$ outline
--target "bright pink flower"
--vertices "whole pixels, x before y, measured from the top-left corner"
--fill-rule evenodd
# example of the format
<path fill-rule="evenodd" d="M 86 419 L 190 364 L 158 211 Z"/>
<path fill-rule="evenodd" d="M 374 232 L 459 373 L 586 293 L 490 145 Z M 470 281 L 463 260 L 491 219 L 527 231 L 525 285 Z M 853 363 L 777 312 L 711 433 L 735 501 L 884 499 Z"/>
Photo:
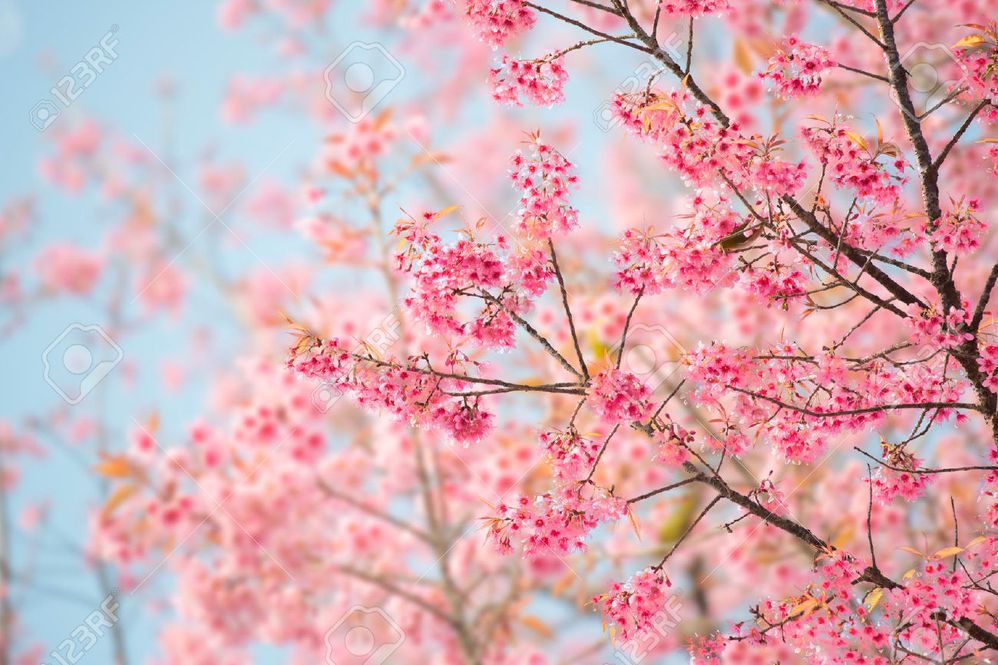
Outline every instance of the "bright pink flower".
<path fill-rule="evenodd" d="M 626 641 L 634 637 L 643 631 L 654 629 L 656 619 L 665 609 L 670 596 L 666 593 L 672 582 L 659 569 L 647 568 L 633 576 L 624 584 L 614 583 L 605 594 L 594 597 L 592 601 L 600 612 L 606 624 L 613 624 L 620 639 Z"/>
<path fill-rule="evenodd" d="M 539 134 L 533 134 L 527 142 L 527 152 L 518 151 L 512 158 L 511 178 L 515 186 L 522 192 L 517 213 L 518 230 L 531 238 L 546 239 L 556 237 L 573 230 L 578 224 L 578 213 L 568 202 L 569 191 L 578 185 L 572 164 L 556 150 L 544 143 Z"/>
<path fill-rule="evenodd" d="M 822 83 L 821 73 L 836 65 L 828 51 L 817 45 L 799 41 L 796 37 L 789 37 L 770 59 L 767 71 L 759 75 L 775 84 L 780 95 L 789 98 L 815 94 Z"/>
<path fill-rule="evenodd" d="M 493 98 L 498 102 L 513 106 L 522 106 L 521 96 L 537 106 L 552 106 L 564 100 L 563 87 L 568 74 L 557 60 L 542 59 L 530 61 L 512 59 L 504 55 L 499 65 L 490 71 L 490 83 L 493 93 Z"/>
<path fill-rule="evenodd" d="M 661 0 L 660 5 L 664 13 L 669 14 L 675 14 L 694 17 L 725 12 L 729 7 L 729 0 Z"/>
<path fill-rule="evenodd" d="M 502 45 L 508 40 L 530 29 L 535 21 L 534 13 L 520 0 L 466 0 L 466 14 L 482 39 L 495 49 Z"/>
<path fill-rule="evenodd" d="M 586 395 L 590 406 L 602 422 L 610 424 L 627 423 L 644 420 L 650 416 L 653 408 L 650 399 L 652 390 L 633 374 L 617 369 L 610 368 L 593 377 Z"/>

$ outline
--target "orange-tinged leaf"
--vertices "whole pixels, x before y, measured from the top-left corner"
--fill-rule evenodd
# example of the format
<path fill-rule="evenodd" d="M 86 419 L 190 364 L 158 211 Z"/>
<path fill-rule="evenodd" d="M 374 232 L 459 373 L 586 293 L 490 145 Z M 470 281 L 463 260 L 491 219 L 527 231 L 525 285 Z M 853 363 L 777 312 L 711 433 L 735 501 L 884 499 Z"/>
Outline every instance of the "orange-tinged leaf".
<path fill-rule="evenodd" d="M 881 600 L 883 596 L 883 591 L 880 587 L 876 588 L 868 594 L 866 601 L 868 609 L 872 611 L 877 605 Z"/>
<path fill-rule="evenodd" d="M 952 48 L 973 47 L 985 43 L 985 39 L 982 35 L 976 34 L 971 34 L 959 40 L 959 41 L 952 45 Z"/>
<path fill-rule="evenodd" d="M 998 137 L 987 137 L 989 138 L 978 139 L 977 143 L 991 144 L 992 143 L 998 143 Z"/>
<path fill-rule="evenodd" d="M 879 120 L 875 118 L 875 121 L 877 129 L 877 135 L 878 145 L 883 143 L 883 130 Z"/>
<path fill-rule="evenodd" d="M 131 476 L 133 469 L 129 461 L 123 456 L 107 456 L 93 468 L 97 473 L 103 476 L 111 478 L 126 478 Z"/>
<path fill-rule="evenodd" d="M 150 434 L 154 434 L 159 430 L 160 420 L 158 411 L 154 411 L 149 417 L 147 421 L 146 428 Z"/>
<path fill-rule="evenodd" d="M 857 146 L 865 150 L 868 150 L 868 147 L 864 139 L 858 134 L 848 129 L 845 133 Z"/>
<path fill-rule="evenodd" d="M 932 555 L 932 558 L 937 559 L 944 558 L 958 554 L 964 551 L 964 547 L 955 546 L 951 546 L 939 550 Z"/>
<path fill-rule="evenodd" d="M 633 511 L 628 510 L 628 517 L 635 534 L 639 541 L 641 540 L 641 533 L 639 524 L 635 515 Z"/>
<path fill-rule="evenodd" d="M 555 596 L 560 596 L 573 582 L 575 578 L 575 574 L 570 571 L 569 572 L 556 581 L 552 586 L 551 590 L 551 594 Z"/>
<path fill-rule="evenodd" d="M 902 580 L 906 581 L 912 578 L 916 572 L 916 569 L 908 569 L 910 570 L 906 571 L 902 577 Z"/>
<path fill-rule="evenodd" d="M 391 117 L 391 109 L 389 108 L 380 113 L 375 119 L 374 126 L 375 130 L 379 130 L 385 126 Z"/>
<path fill-rule="evenodd" d="M 788 615 L 789 617 L 793 617 L 803 613 L 813 611 L 818 605 L 818 601 L 813 598 L 809 598 L 791 609 Z"/>
<path fill-rule="evenodd" d="M 645 106 L 638 110 L 640 113 L 662 110 L 675 110 L 677 107 L 675 103 L 669 100 L 662 100 Z"/>
<path fill-rule="evenodd" d="M 905 546 L 897 548 L 903 551 L 911 553 L 924 558 L 927 556 L 925 554 L 913 548 Z"/>
<path fill-rule="evenodd" d="M 743 41 L 737 40 L 734 45 L 733 52 L 733 56 L 736 64 L 743 73 L 747 75 L 752 73 L 752 60 L 751 53 Z"/>
<path fill-rule="evenodd" d="M 433 220 L 438 220 L 459 209 L 461 207 L 458 205 L 452 205 L 438 211 L 433 214 Z"/>
<path fill-rule="evenodd" d="M 354 172 L 337 160 L 327 160 L 327 167 L 330 172 L 345 178 L 350 178 Z"/>
<path fill-rule="evenodd" d="M 112 493 L 103 507 L 101 513 L 102 518 L 106 519 L 125 501 L 137 492 L 137 487 L 132 484 L 126 484 L 120 486 Z"/>
<path fill-rule="evenodd" d="M 524 625 L 530 628 L 547 639 L 553 638 L 554 634 L 550 627 L 541 619 L 532 615 L 521 615 L 518 620 Z"/>
<path fill-rule="evenodd" d="M 838 549 L 842 549 L 845 545 L 849 543 L 855 533 L 855 529 L 851 523 L 847 523 L 839 534 L 837 534 L 835 538 L 831 543 L 834 548 Z"/>
<path fill-rule="evenodd" d="M 985 536 L 978 536 L 970 541 L 964 548 L 968 550 L 988 540 Z"/>

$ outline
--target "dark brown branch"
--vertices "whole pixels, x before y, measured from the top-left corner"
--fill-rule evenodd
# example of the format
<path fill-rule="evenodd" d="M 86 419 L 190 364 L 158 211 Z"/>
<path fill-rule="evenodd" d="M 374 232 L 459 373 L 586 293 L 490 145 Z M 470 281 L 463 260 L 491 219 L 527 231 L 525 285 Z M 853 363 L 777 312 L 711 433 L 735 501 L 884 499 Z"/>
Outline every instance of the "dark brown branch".
<path fill-rule="evenodd" d="M 548 242 L 552 264 L 560 289 L 563 305 L 568 321 L 573 343 L 584 379 L 588 382 L 590 378 L 589 371 L 582 352 L 577 333 L 571 308 L 569 304 L 568 296 L 563 276 L 559 266 L 553 241 L 549 237 Z"/>
<path fill-rule="evenodd" d="M 585 376 L 572 366 L 564 356 L 557 351 L 544 336 L 539 333 L 532 325 L 520 316 L 508 308 L 496 297 L 485 291 L 478 293 L 474 293 L 466 291 L 459 291 L 463 295 L 482 298 L 495 304 L 502 308 L 511 319 L 516 322 L 519 326 L 539 343 L 545 350 L 550 355 L 556 360 L 567 370 L 578 378 L 588 380 L 588 375 Z"/>
<path fill-rule="evenodd" d="M 961 125 L 948 143 L 932 164 L 932 169 L 938 171 L 951 151 L 969 128 L 973 121 L 982 110 L 991 103 L 987 100 L 979 103 L 971 112 Z"/>
<path fill-rule="evenodd" d="M 627 504 L 637 503 L 644 500 L 686 485 L 691 483 L 700 481 L 703 475 L 699 474 L 697 475 L 648 492 L 634 497 L 627 500 Z"/>
<path fill-rule="evenodd" d="M 879 570 L 876 559 L 875 548 L 872 535 L 872 520 L 873 498 L 872 468 L 867 464 L 868 472 L 868 486 L 869 494 L 868 501 L 867 530 L 868 540 L 871 557 L 871 567 L 875 570 Z"/>
<path fill-rule="evenodd" d="M 764 395 L 752 392 L 735 386 L 727 385 L 728 389 L 759 399 L 766 401 L 783 408 L 812 417 L 833 417 L 900 410 L 936 408 L 941 409 L 950 408 L 980 411 L 979 405 L 970 403 L 954 402 L 902 403 L 823 412 L 801 407 Z"/>
<path fill-rule="evenodd" d="M 625 350 L 628 332 L 633 315 L 639 303 L 644 292 L 644 286 L 639 291 L 626 318 L 620 344 L 618 350 L 615 366 L 619 369 L 621 364 L 622 357 Z"/>
<path fill-rule="evenodd" d="M 854 446 L 855 450 L 880 465 L 886 468 L 897 472 L 928 475 L 960 472 L 967 471 L 998 471 L 998 466 L 988 466 L 984 465 L 978 466 L 953 467 L 933 469 L 907 469 L 888 464 L 863 450 Z"/>
<path fill-rule="evenodd" d="M 979 329 L 988 305 L 992 293 L 998 278 L 998 263 L 995 263 L 992 267 L 974 312 L 970 325 L 970 329 L 975 335 Z"/>
<path fill-rule="evenodd" d="M 611 41 L 627 46 L 645 53 L 651 53 L 651 51 L 646 47 L 600 31 L 590 27 L 581 22 L 547 8 L 531 2 L 524 2 L 524 5 L 581 29 L 589 33 L 605 39 Z"/>
<path fill-rule="evenodd" d="M 670 550 L 657 565 L 652 568 L 655 570 L 661 570 L 670 557 L 675 553 L 680 546 L 694 529 L 704 518 L 711 509 L 722 499 L 721 495 L 715 496 L 691 523 Z"/>
<path fill-rule="evenodd" d="M 885 76 L 873 73 L 860 69 L 848 66 L 837 62 L 836 67 L 867 77 L 887 83 L 890 83 L 889 79 Z"/>

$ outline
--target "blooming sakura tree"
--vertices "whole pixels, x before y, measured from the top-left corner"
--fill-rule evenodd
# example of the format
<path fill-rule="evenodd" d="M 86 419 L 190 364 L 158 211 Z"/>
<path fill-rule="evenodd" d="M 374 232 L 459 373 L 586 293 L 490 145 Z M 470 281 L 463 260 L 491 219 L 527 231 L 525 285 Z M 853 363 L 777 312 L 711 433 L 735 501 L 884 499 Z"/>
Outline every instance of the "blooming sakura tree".
<path fill-rule="evenodd" d="M 184 374 L 203 375 L 202 413 L 178 425 L 165 398 L 123 421 L 61 410 L 0 427 L 0 665 L 45 657 L 20 624 L 15 588 L 31 581 L 10 565 L 8 499 L 26 459 L 68 442 L 100 485 L 80 557 L 104 590 L 160 608 L 154 663 L 246 663 L 271 644 L 285 663 L 362 663 L 346 635 L 364 626 L 386 662 L 492 665 L 623 662 L 896 664 L 990 662 L 998 653 L 998 340 L 993 329 L 998 243 L 988 224 L 998 210 L 998 40 L 994 0 L 957 4 L 940 0 L 376 0 L 360 10 L 420 84 L 378 100 L 360 117 L 345 117 L 329 93 L 335 2 L 223 0 L 217 10 L 223 29 L 251 33 L 275 61 L 265 74 L 241 72 L 226 87 L 220 116 L 249 134 L 262 114 L 286 114 L 298 132 L 317 135 L 290 186 L 206 150 L 193 167 L 197 215 L 182 209 L 171 146 L 149 148 L 94 120 L 56 125 L 40 172 L 63 195 L 98 197 L 108 227 L 95 246 L 49 242 L 19 269 L 0 272 L 1 335 L 12 334 L 47 300 L 92 300 L 119 341 L 160 319 L 185 320 L 194 297 L 210 298 L 211 317 L 179 332 L 185 352 L 158 368 L 162 388 L 189 390 Z M 32 202 L 23 198 L 0 209 L 0 240 L 21 239 L 35 220 Z M 298 241 L 293 257 L 237 256 L 237 250 L 256 247 L 226 211 L 264 237 Z M 130 662 L 125 611 L 112 648 L 118 665 Z M 243 336 L 218 348 L 205 340 L 224 320 Z M 39 531 L 47 506 L 21 516 L 24 531 Z M 476 128 L 462 135 L 448 130 L 470 115 Z M 592 133 L 610 144 L 605 154 L 588 145 Z"/>
<path fill-rule="evenodd" d="M 504 48 L 544 20 L 564 23 L 586 33 L 586 40 L 534 61 L 503 56 L 489 77 L 497 101 L 551 104 L 562 100 L 568 52 L 607 44 L 648 54 L 662 66 L 641 91 L 616 94 L 613 115 L 635 140 L 648 145 L 691 191 L 687 217 L 625 232 L 614 258 L 616 291 L 631 302 L 616 351 L 594 348 L 572 308 L 572 279 L 557 249 L 585 220 L 571 202 L 578 183 L 570 160 L 538 134 L 529 134 L 509 164 L 513 184 L 522 197 L 510 232 L 489 239 L 472 223 L 451 239 L 440 229 L 453 208 L 405 215 L 394 229 L 402 243 L 394 267 L 409 283 L 404 307 L 436 340 L 413 353 L 385 355 L 298 326 L 288 365 L 299 375 L 327 382 L 374 410 L 426 431 L 429 440 L 487 450 L 497 433 L 500 401 L 518 393 L 564 409 L 564 421 L 537 427 L 553 476 L 548 490 L 492 505 L 486 536 L 503 552 L 520 551 L 525 562 L 584 551 L 608 524 L 648 524 L 646 505 L 689 485 L 703 486 L 695 514 L 666 553 L 591 599 L 606 623 L 624 643 L 651 632 L 673 589 L 671 563 L 688 541 L 721 525 L 736 538 L 779 539 L 779 552 L 794 550 L 795 570 L 782 570 L 772 592 L 750 602 L 745 619 L 692 638 L 689 651 L 702 662 L 820 662 L 825 663 L 984 662 L 998 646 L 994 593 L 987 581 L 995 570 L 994 495 L 998 428 L 990 302 L 998 273 L 985 220 L 995 211 L 993 153 L 986 138 L 994 120 L 997 46 L 987 8 L 928 2 L 743 2 L 573 2 L 563 11 L 530 2 L 473 0 L 465 5 L 469 23 L 491 47 Z M 673 290 L 703 294 L 718 289 L 742 291 L 759 307 L 780 311 L 781 328 L 751 331 L 751 344 L 706 338 L 682 357 L 683 375 L 664 399 L 621 363 L 633 317 Z M 756 61 L 745 40 L 770 53 L 758 74 L 771 91 L 780 124 L 768 138 L 759 134 L 760 117 L 739 122 L 697 75 L 697 25 L 727 26 L 737 59 Z M 851 481 L 804 510 L 792 500 L 795 474 L 758 479 L 745 462 L 761 449 L 806 470 L 798 487 L 825 465 L 838 465 Z M 911 44 L 927 40 L 953 45 L 935 71 L 952 79 L 938 102 L 924 107 L 905 61 Z M 603 469 L 604 455 L 629 441 L 628 434 L 646 437 L 647 461 L 673 470 L 666 482 L 640 487 Z M 873 524 L 884 511 L 917 529 L 914 501 L 935 505 L 923 543 L 897 551 Z M 532 345 L 550 356 L 549 375 L 524 381 L 498 371 L 484 357 Z M 549 292 L 563 306 L 561 339 L 553 342 L 529 318 Z M 794 36 L 770 47 L 773 15 L 798 34 L 822 29 L 831 36 L 818 45 Z M 660 47 L 659 31 L 676 28 L 687 32 L 685 59 Z M 831 525 L 851 496 L 863 499 L 837 536 Z M 874 98 L 875 119 L 849 114 L 859 96 Z M 861 441 L 878 433 L 879 450 L 842 449 L 842 441 Z M 679 412 L 698 414 L 698 427 L 681 425 Z M 953 490 L 959 485 L 966 505 L 958 510 Z M 849 455 L 868 467 L 841 466 Z"/>

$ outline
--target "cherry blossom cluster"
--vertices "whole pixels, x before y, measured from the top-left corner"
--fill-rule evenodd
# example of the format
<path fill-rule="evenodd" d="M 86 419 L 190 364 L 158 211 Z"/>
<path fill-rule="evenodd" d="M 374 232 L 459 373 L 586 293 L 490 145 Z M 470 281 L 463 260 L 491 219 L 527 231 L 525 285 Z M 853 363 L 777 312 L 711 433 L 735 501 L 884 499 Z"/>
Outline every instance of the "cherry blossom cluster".
<path fill-rule="evenodd" d="M 470 382 L 462 379 L 440 379 L 435 376 L 426 358 L 411 358 L 403 363 L 385 362 L 364 351 L 352 352 L 338 339 L 321 340 L 303 331 L 288 358 L 288 366 L 298 375 L 322 380 L 332 389 L 350 393 L 360 404 L 372 409 L 383 409 L 396 418 L 420 427 L 432 427 L 445 431 L 455 441 L 465 444 L 478 442 L 490 433 L 494 424 L 494 415 L 482 408 L 480 397 L 452 396 L 470 387 Z M 455 351 L 444 362 L 446 369 L 455 374 L 475 365 Z"/>
<path fill-rule="evenodd" d="M 615 97 L 613 108 L 616 115 L 629 130 L 655 146 L 664 162 L 678 173 L 688 185 L 700 188 L 712 187 L 720 177 L 730 187 L 779 196 L 796 193 L 803 185 L 809 173 L 805 161 L 789 162 L 778 158 L 784 141 L 778 137 L 762 140 L 756 136 L 749 137 L 742 134 L 740 122 L 733 122 L 726 125 L 712 116 L 708 108 L 691 97 L 688 90 L 680 90 L 665 94 L 650 92 L 635 94 L 621 94 Z M 757 204 L 764 208 L 766 199 L 760 196 Z"/>
<path fill-rule="evenodd" d="M 739 284 L 744 291 L 755 296 L 767 306 L 780 301 L 783 307 L 787 307 L 787 301 L 793 298 L 799 298 L 804 296 L 807 290 L 808 278 L 797 266 L 796 262 L 782 261 L 777 258 L 761 263 L 756 263 L 742 271 L 740 275 Z"/>
<path fill-rule="evenodd" d="M 692 201 L 693 211 L 687 218 L 686 226 L 673 227 L 657 235 L 637 230 L 629 230 L 623 234 L 620 246 L 613 258 L 619 269 L 615 276 L 615 286 L 636 294 L 643 289 L 650 294 L 657 293 L 665 288 L 674 287 L 693 292 L 703 293 L 719 285 L 735 282 L 736 255 L 725 250 L 725 242 L 747 234 L 750 219 L 734 211 L 726 199 L 697 194 Z"/>
<path fill-rule="evenodd" d="M 879 466 L 872 480 L 873 485 L 874 497 L 883 503 L 888 504 L 896 497 L 900 497 L 907 501 L 913 501 L 921 497 L 931 481 L 932 475 L 917 472 L 921 465 L 921 460 L 915 455 L 907 451 L 903 445 L 893 445 L 882 442 L 882 452 L 885 463 L 889 466 Z"/>
<path fill-rule="evenodd" d="M 980 210 L 980 202 L 976 199 L 955 201 L 952 209 L 944 213 L 942 217 L 930 224 L 927 233 L 930 242 L 948 252 L 966 253 L 979 247 L 987 226 L 978 218 L 976 213 Z"/>
<path fill-rule="evenodd" d="M 967 89 L 964 95 L 974 99 L 990 101 L 990 105 L 984 111 L 985 116 L 993 121 L 998 119 L 998 110 L 994 107 L 998 99 L 998 26 L 992 21 L 987 25 L 975 25 L 981 32 L 971 34 L 958 43 L 967 45 L 957 49 L 955 53 L 962 69 L 959 84 Z"/>
<path fill-rule="evenodd" d="M 516 253 L 509 257 L 507 264 L 507 270 L 513 281 L 530 297 L 538 297 L 545 292 L 551 279 L 555 276 L 554 271 L 548 258 L 544 251 L 538 248 L 520 247 Z"/>
<path fill-rule="evenodd" d="M 869 574 L 859 559 L 843 551 L 837 551 L 821 556 L 815 572 L 816 578 L 807 592 L 778 601 L 766 600 L 754 610 L 758 620 L 751 625 L 739 624 L 733 636 L 708 638 L 695 645 L 694 654 L 706 663 L 719 664 L 738 651 L 740 641 L 766 647 L 783 641 L 815 662 L 837 665 L 857 665 L 861 663 L 884 665 L 891 662 L 885 654 L 891 645 L 902 645 L 902 651 L 940 655 L 954 653 L 966 645 L 966 635 L 960 628 L 960 622 L 978 617 L 980 606 L 971 591 L 972 581 L 994 569 L 997 540 L 991 536 L 974 539 L 962 547 L 955 546 L 924 555 L 925 561 L 905 575 L 902 583 L 887 581 L 888 586 L 868 592 L 857 591 L 856 582 Z M 955 567 L 949 559 L 957 555 L 963 567 Z"/>
<path fill-rule="evenodd" d="M 619 94 L 615 97 L 613 108 L 616 115 L 628 129 L 656 147 L 662 160 L 680 175 L 687 184 L 700 187 L 713 184 L 719 171 L 740 172 L 752 158 L 753 150 L 743 139 L 738 123 L 725 126 L 712 116 L 704 105 L 694 99 L 687 89 L 661 94 L 655 93 Z"/>
<path fill-rule="evenodd" d="M 864 363 L 860 371 L 847 371 L 840 364 L 814 363 L 811 358 L 789 344 L 755 355 L 745 349 L 733 349 L 718 343 L 700 346 L 688 355 L 689 370 L 688 378 L 697 384 L 693 395 L 699 404 L 724 408 L 729 424 L 747 428 L 757 427 L 789 462 L 813 462 L 826 447 L 831 434 L 870 427 L 883 420 L 884 412 L 891 404 L 958 402 L 966 382 L 939 377 L 930 362 L 899 366 L 879 359 Z M 785 400 L 789 389 L 810 396 L 805 410 Z M 951 412 L 941 408 L 935 418 L 944 418 Z"/>
<path fill-rule="evenodd" d="M 822 73 L 836 64 L 827 50 L 820 46 L 802 41 L 793 36 L 786 39 L 783 44 L 769 60 L 767 71 L 760 73 L 761 77 L 772 82 L 781 96 L 789 98 L 815 94 L 822 83 Z"/>
<path fill-rule="evenodd" d="M 660 293 L 672 284 L 662 268 L 667 260 L 666 250 L 661 239 L 654 234 L 653 229 L 628 229 L 620 238 L 619 246 L 613 257 L 614 263 L 620 268 L 615 275 L 614 285 L 618 290 L 630 292 L 635 295 L 642 292 L 652 295 Z"/>
<path fill-rule="evenodd" d="M 692 432 L 678 424 L 666 415 L 660 424 L 660 428 L 655 430 L 652 438 L 656 446 L 655 459 L 670 468 L 678 468 L 687 460 L 689 447 L 694 443 L 695 436 Z"/>
<path fill-rule="evenodd" d="M 564 100 L 563 88 L 568 76 L 566 71 L 556 59 L 516 60 L 504 55 L 498 65 L 491 70 L 489 79 L 494 100 L 510 106 L 522 106 L 521 96 L 537 106 L 552 106 Z"/>
<path fill-rule="evenodd" d="M 779 196 L 796 194 L 802 187 L 807 177 L 808 171 L 805 161 L 793 163 L 773 158 L 753 160 L 749 179 L 756 188 Z"/>
<path fill-rule="evenodd" d="M 713 14 L 717 14 L 725 12 L 729 7 L 729 0 L 661 0 L 660 5 L 664 13 L 669 14 L 698 17 Z"/>
<path fill-rule="evenodd" d="M 827 171 L 827 177 L 841 188 L 853 190 L 858 197 L 870 199 L 881 205 L 893 205 L 900 195 L 900 190 L 904 183 L 905 161 L 892 145 L 878 146 L 877 150 L 872 152 L 860 135 L 834 122 L 802 129 L 802 135 L 806 144 Z M 890 159 L 887 163 L 880 159 L 885 156 Z"/>
<path fill-rule="evenodd" d="M 984 385 L 992 391 L 998 393 L 998 374 L 995 373 L 998 368 L 998 344 L 989 343 L 981 345 L 980 354 L 978 361 L 978 366 L 984 377 Z"/>
<path fill-rule="evenodd" d="M 466 326 L 458 320 L 456 310 L 462 291 L 499 287 L 503 284 L 504 270 L 502 262 L 492 249 L 483 243 L 462 239 L 453 245 L 443 245 L 437 235 L 428 236 L 429 245 L 421 248 L 407 268 L 412 276 L 412 291 L 404 303 L 417 319 L 426 324 L 431 331 L 442 334 L 463 334 Z M 477 339 L 490 342 L 503 340 L 507 346 L 512 344 L 508 314 L 501 307 L 515 306 L 515 300 L 508 297 L 497 311 L 495 303 L 486 302 L 484 311 L 474 325 Z M 502 329 L 499 334 L 489 329 L 496 327 Z"/>
<path fill-rule="evenodd" d="M 530 29 L 535 23 L 534 13 L 520 0 L 467 0 L 465 11 L 473 26 L 478 32 L 481 38 L 494 49 L 498 48 L 510 39 Z"/>
<path fill-rule="evenodd" d="M 605 624 L 613 624 L 619 639 L 626 641 L 635 637 L 644 631 L 654 628 L 657 615 L 664 611 L 668 598 L 667 589 L 671 586 L 671 582 L 666 575 L 657 568 L 649 567 L 635 574 L 625 583 L 613 583 L 605 593 L 593 597 L 592 602 L 601 614 Z"/>
<path fill-rule="evenodd" d="M 517 229 L 529 238 L 545 240 L 562 235 L 576 228 L 578 224 L 578 213 L 568 202 L 569 191 L 577 187 L 578 180 L 572 164 L 562 154 L 545 143 L 537 133 L 528 138 L 526 151 L 518 151 L 511 159 L 511 180 L 521 193 L 517 215 Z"/>
<path fill-rule="evenodd" d="M 778 601 L 766 600 L 757 609 L 760 621 L 752 624 L 736 626 L 736 632 L 732 637 L 703 641 L 695 646 L 693 653 L 706 664 L 717 665 L 726 661 L 735 641 L 747 641 L 755 645 L 767 645 L 782 639 L 803 652 L 814 662 L 842 664 L 865 662 L 886 665 L 886 659 L 856 660 L 869 651 L 878 652 L 887 642 L 887 632 L 866 623 L 867 613 L 858 601 L 853 581 L 861 575 L 860 563 L 843 553 L 835 553 L 822 562 L 817 572 L 820 576 L 820 581 L 811 592 Z M 767 627 L 776 627 L 780 630 L 771 631 Z"/>
<path fill-rule="evenodd" d="M 509 503 L 500 503 L 495 510 L 495 516 L 487 518 L 488 534 L 502 554 L 511 552 L 513 538 L 522 545 L 523 555 L 528 558 L 562 556 L 585 549 L 585 536 L 603 522 L 618 520 L 629 513 L 626 501 L 599 487 L 567 484 L 532 499 L 522 496 Z"/>
<path fill-rule="evenodd" d="M 891 253 L 899 257 L 907 256 L 924 246 L 925 233 L 917 224 L 913 224 L 909 214 L 901 204 L 886 209 L 872 203 L 859 202 L 850 216 L 845 220 L 849 235 L 857 246 L 873 251 L 879 248 L 890 247 Z"/>
<path fill-rule="evenodd" d="M 933 349 L 954 349 L 966 342 L 974 339 L 973 333 L 969 332 L 970 317 L 969 304 L 965 302 L 961 308 L 952 308 L 945 316 L 935 308 L 923 309 L 913 305 L 910 309 L 911 315 L 907 321 L 912 330 L 911 340 L 915 343 L 924 344 Z"/>
<path fill-rule="evenodd" d="M 538 438 L 544 448 L 557 480 L 566 481 L 576 481 L 585 479 L 595 464 L 601 445 L 599 441 L 581 435 L 575 428 L 571 427 L 566 431 L 558 431 L 542 432 Z"/>
<path fill-rule="evenodd" d="M 653 406 L 650 401 L 652 390 L 634 374 L 615 368 L 610 368 L 592 377 L 587 394 L 589 406 L 602 422 L 610 424 L 626 423 L 645 420 L 651 413 Z"/>

